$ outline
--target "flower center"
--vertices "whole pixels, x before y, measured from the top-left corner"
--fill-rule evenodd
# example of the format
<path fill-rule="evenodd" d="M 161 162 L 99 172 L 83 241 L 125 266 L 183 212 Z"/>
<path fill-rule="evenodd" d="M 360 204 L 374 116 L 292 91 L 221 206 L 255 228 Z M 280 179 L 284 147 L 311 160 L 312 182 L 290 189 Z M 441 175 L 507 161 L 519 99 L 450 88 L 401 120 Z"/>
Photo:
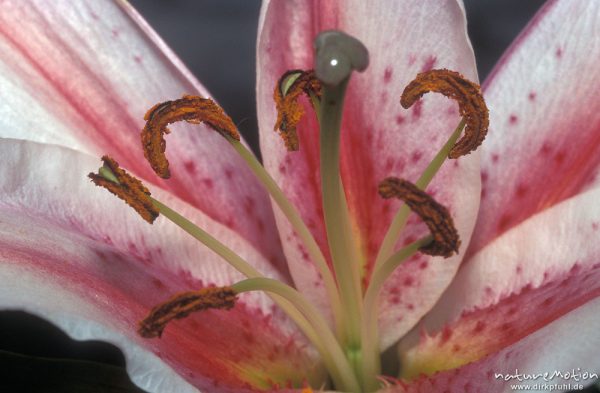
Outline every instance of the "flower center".
<path fill-rule="evenodd" d="M 323 211 L 329 251 L 332 258 L 329 263 L 298 211 L 252 153 L 243 146 L 233 121 L 210 99 L 188 96 L 156 105 L 145 115 L 146 125 L 142 133 L 142 146 L 146 157 L 157 175 L 167 179 L 170 174 L 165 152 L 164 134 L 168 133 L 168 125 L 176 121 L 203 122 L 221 134 L 239 154 L 279 207 L 303 243 L 322 278 L 334 318 L 334 327 L 330 326 L 320 311 L 295 288 L 264 276 L 241 257 L 209 234 L 151 196 L 147 189 L 137 180 L 118 167 L 115 161 L 107 157 L 103 158 L 105 166 L 90 176 L 96 184 L 104 187 L 126 201 L 147 221 L 152 222 L 159 214 L 170 220 L 219 255 L 248 278 L 227 287 L 197 289 L 178 294 L 156 306 L 140 324 L 139 331 L 143 337 L 159 337 L 171 320 L 185 317 L 191 313 L 211 308 L 229 309 L 234 306 L 237 293 L 263 290 L 294 321 L 319 352 L 335 389 L 352 392 L 371 392 L 379 389 L 381 372 L 378 331 L 378 297 L 385 281 L 399 265 L 417 252 L 448 257 L 458 252 L 460 240 L 448 210 L 424 191 L 447 158 L 456 158 L 473 150 L 483 141 L 487 128 L 487 111 L 477 85 L 464 79 L 459 73 L 446 70 L 434 70 L 420 74 L 402 93 L 401 105 L 408 108 L 429 91 L 438 92 L 458 101 L 463 119 L 446 143 L 414 184 L 406 180 L 392 177 L 381 180 L 378 191 L 383 198 L 399 197 L 404 203 L 396 215 L 381 244 L 369 280 L 365 280 L 362 260 L 352 231 L 350 214 L 340 169 L 340 138 L 345 92 L 353 70 L 364 71 L 369 64 L 369 55 L 363 44 L 355 38 L 338 31 L 325 31 L 315 39 L 315 70 L 292 70 L 283 75 L 273 92 L 278 113 L 275 129 L 279 131 L 288 150 L 292 152 L 301 148 L 296 129 L 305 110 L 299 100 L 302 94 L 307 95 L 317 116 L 320 127 L 320 167 Z M 394 248 L 411 210 L 427 224 L 432 233 L 394 252 Z M 459 139 L 466 124 L 465 136 Z"/>

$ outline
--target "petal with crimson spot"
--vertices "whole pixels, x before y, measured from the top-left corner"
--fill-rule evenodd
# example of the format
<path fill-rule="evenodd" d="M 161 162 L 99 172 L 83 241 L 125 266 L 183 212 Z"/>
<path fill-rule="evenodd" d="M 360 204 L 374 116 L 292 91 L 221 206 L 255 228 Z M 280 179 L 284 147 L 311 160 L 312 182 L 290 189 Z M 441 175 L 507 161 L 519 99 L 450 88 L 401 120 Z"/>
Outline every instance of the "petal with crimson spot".
<path fill-rule="evenodd" d="M 530 385 L 521 389 L 535 391 L 542 384 L 552 385 L 579 384 L 586 386 L 591 384 L 600 372 L 600 355 L 597 349 L 600 344 L 598 332 L 600 328 L 600 319 L 598 311 L 600 300 L 596 299 L 571 311 L 567 314 L 517 342 L 483 359 L 456 369 L 437 373 L 432 376 L 423 376 L 409 383 L 402 381 L 396 386 L 382 390 L 381 393 L 415 393 L 419 392 L 436 393 L 440 392 L 459 393 L 469 392 L 478 393 L 507 393 L 515 391 L 513 385 Z M 530 380 L 518 380 L 516 374 L 533 376 Z M 552 376 L 556 372 L 560 372 L 563 376 Z"/>
<path fill-rule="evenodd" d="M 2 278 L 1 307 L 26 310 L 51 321 L 77 339 L 97 338 L 113 342 L 124 351 L 132 380 L 149 391 L 194 391 L 193 387 L 216 392 L 233 390 L 248 386 L 268 388 L 274 383 L 286 384 L 289 379 L 300 385 L 304 378 L 315 382 L 322 371 L 315 362 L 315 356 L 293 324 L 284 317 L 265 296 L 254 294 L 241 296 L 235 308 L 228 312 L 210 311 L 170 324 L 160 340 L 144 340 L 136 334 L 137 325 L 154 305 L 161 303 L 173 293 L 213 285 L 224 285 L 241 279 L 240 275 L 215 255 L 171 223 L 161 217 L 152 225 L 147 224 L 123 203 L 87 181 L 84 175 L 98 166 L 98 159 L 64 148 L 16 140 L 0 140 L 0 151 L 4 164 L 0 170 L 0 274 Z M 282 279 L 266 260 L 246 241 L 234 232 L 210 219 L 188 204 L 158 189 L 152 189 L 153 194 L 217 237 L 267 276 Z"/>
<path fill-rule="evenodd" d="M 377 184 L 390 175 L 415 181 L 460 121 L 456 104 L 442 97 L 430 96 L 409 110 L 402 109 L 399 102 L 404 87 L 420 72 L 435 67 L 456 70 L 472 81 L 477 80 L 472 50 L 466 35 L 464 11 L 461 2 L 449 1 L 308 1 L 264 2 L 259 26 L 257 99 L 262 153 L 266 167 L 299 210 L 326 255 L 327 245 L 323 223 L 319 180 L 318 126 L 309 104 L 305 103 L 305 115 L 297 126 L 300 148 L 297 153 L 288 153 L 272 129 L 277 117 L 272 93 L 279 77 L 291 69 L 308 69 L 313 67 L 312 39 L 323 29 L 339 29 L 361 40 L 370 52 L 370 65 L 364 73 L 354 75 L 349 83 L 342 129 L 342 173 L 357 237 L 360 241 L 364 259 L 371 265 L 391 219 L 400 203 L 383 201 L 377 194 Z M 402 266 L 383 290 L 380 323 L 383 348 L 388 347 L 414 325 L 437 300 L 456 272 L 460 256 L 442 262 L 429 258 Z M 461 158 L 456 165 L 445 165 L 428 190 L 451 211 L 461 238 L 468 239 L 471 233 L 479 198 L 478 153 Z M 284 218 L 278 215 L 277 221 L 292 275 L 298 288 L 312 301 L 327 310 L 322 282 L 295 234 Z M 411 222 L 398 246 L 408 239 L 414 240 L 427 232 L 426 227 Z M 421 22 L 398 24 L 399 20 L 417 20 Z"/>
<path fill-rule="evenodd" d="M 597 181 L 600 164 L 600 112 L 598 108 L 597 93 L 600 89 L 600 71 L 596 61 L 600 56 L 600 45 L 596 42 L 600 32 L 600 3 L 593 1 L 548 1 L 504 56 L 483 86 L 484 95 L 490 108 L 490 131 L 482 149 L 483 193 L 478 221 L 469 254 L 477 252 L 497 236 L 531 216 L 563 200 L 589 188 Z"/>
<path fill-rule="evenodd" d="M 197 207 L 216 221 L 229 226 L 246 238 L 284 273 L 286 269 L 268 197 L 241 159 L 223 138 L 204 126 L 178 125 L 178 132 L 169 140 L 167 149 L 174 175 L 169 182 L 159 181 L 144 159 L 140 138 L 146 111 L 159 102 L 180 97 L 184 93 L 205 96 L 209 94 L 127 2 L 106 0 L 68 1 L 23 0 L 16 2 L 3 2 L 0 18 L 0 96 L 2 111 L 0 118 L 0 136 L 63 145 L 98 156 L 108 154 L 136 176 L 159 185 Z"/>
<path fill-rule="evenodd" d="M 422 336 L 418 345 L 410 348 L 417 332 L 400 344 L 406 352 L 407 364 L 414 364 L 412 374 L 427 368 L 431 371 L 458 367 L 502 350 L 568 313 L 600 296 L 600 245 L 597 241 L 600 225 L 600 188 L 598 187 L 560 203 L 527 220 L 503 234 L 466 262 L 440 301 L 423 321 L 422 327 L 425 331 L 438 332 L 434 336 Z"/>

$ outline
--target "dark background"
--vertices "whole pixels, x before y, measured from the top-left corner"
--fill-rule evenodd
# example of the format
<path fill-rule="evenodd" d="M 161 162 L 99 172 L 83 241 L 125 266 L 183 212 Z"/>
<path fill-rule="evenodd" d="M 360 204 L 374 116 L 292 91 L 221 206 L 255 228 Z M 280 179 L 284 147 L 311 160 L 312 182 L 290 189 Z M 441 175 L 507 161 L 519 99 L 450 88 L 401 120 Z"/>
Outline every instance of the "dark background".
<path fill-rule="evenodd" d="M 133 4 L 208 89 L 233 119 L 252 146 L 256 150 L 257 121 L 255 111 L 255 40 L 260 4 L 259 0 L 129 0 Z M 136 390 L 129 386 L 122 370 L 125 362 L 119 350 L 111 345 L 97 342 L 74 342 L 47 322 L 21 312 L 0 312 L 0 369 L 10 378 L 0 378 L 0 390 L 7 386 L 13 392 L 59 392 L 82 391 L 123 392 Z M 503 52 L 544 2 L 543 0 L 464 0 L 467 11 L 469 34 L 474 47 L 480 77 L 483 81 Z M 85 388 L 86 384 L 94 386 L 96 390 Z M 67 362 L 58 359 L 75 359 Z"/>
<path fill-rule="evenodd" d="M 240 130 L 249 141 L 252 147 L 256 150 L 257 121 L 255 111 L 255 42 L 260 4 L 259 0 L 129 0 L 133 4 L 208 89 L 236 124 L 240 124 Z M 480 75 L 482 81 L 508 46 L 545 0 L 464 0 L 467 12 L 469 32 L 474 48 Z"/>

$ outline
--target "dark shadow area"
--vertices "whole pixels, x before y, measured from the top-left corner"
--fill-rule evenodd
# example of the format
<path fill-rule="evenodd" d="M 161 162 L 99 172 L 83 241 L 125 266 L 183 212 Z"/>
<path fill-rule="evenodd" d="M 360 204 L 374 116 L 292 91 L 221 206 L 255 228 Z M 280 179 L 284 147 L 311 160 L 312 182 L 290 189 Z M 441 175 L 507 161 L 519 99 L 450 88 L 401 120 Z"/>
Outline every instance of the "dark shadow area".
<path fill-rule="evenodd" d="M 0 364 L 4 376 L 0 381 L 0 391 L 15 393 L 97 393 L 144 393 L 144 391 L 132 384 L 124 368 L 106 364 L 81 360 L 27 356 L 10 352 L 0 351 Z"/>
<path fill-rule="evenodd" d="M 221 0 L 132 0 L 130 1 L 183 61 L 192 72 L 211 93 L 216 100 L 234 121 L 254 151 L 258 152 L 258 131 L 255 96 L 255 45 L 261 1 L 257 0 L 229 0 L 225 3 Z"/>
<path fill-rule="evenodd" d="M 255 93 L 255 43 L 260 5 L 260 0 L 229 0 L 225 6 L 221 0 L 130 0 L 160 35 L 174 50 L 198 79 L 204 84 L 232 118 L 254 151 L 258 153 L 258 147 Z M 502 54 L 539 8 L 544 4 L 545 0 L 465 0 L 469 34 L 475 51 L 480 79 L 483 81 Z"/>
<path fill-rule="evenodd" d="M 468 31 L 475 53 L 479 75 L 482 83 L 502 54 L 518 34 L 545 2 L 545 0 L 488 0 L 484 1 L 478 0 L 464 0 L 467 13 Z"/>
<path fill-rule="evenodd" d="M 569 391 L 569 393 L 573 392 L 573 393 L 577 392 L 582 393 L 600 393 L 600 389 L 596 384 L 592 384 L 588 386 L 581 390 L 573 390 Z"/>
<path fill-rule="evenodd" d="M 74 341 L 59 329 L 50 323 L 33 315 L 24 312 L 14 311 L 1 311 L 0 316 L 0 346 L 1 350 L 42 357 L 56 357 L 99 362 L 120 367 L 125 367 L 125 360 L 120 350 L 116 347 L 110 344 L 98 341 Z"/>
<path fill-rule="evenodd" d="M 14 311 L 1 311 L 0 316 L 0 367 L 3 376 L 0 380 L 0 391 L 5 392 L 121 392 L 144 392 L 132 384 L 125 370 L 125 358 L 118 348 L 108 343 L 97 341 L 74 341 L 59 329 L 45 320 L 24 312 Z"/>

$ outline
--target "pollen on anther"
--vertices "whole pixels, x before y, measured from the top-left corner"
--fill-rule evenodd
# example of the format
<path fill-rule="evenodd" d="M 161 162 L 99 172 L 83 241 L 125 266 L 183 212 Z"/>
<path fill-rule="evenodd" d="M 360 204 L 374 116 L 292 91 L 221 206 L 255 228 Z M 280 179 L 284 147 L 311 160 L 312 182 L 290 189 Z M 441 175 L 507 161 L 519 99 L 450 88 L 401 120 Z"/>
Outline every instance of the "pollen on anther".
<path fill-rule="evenodd" d="M 299 142 L 296 128 L 304 113 L 303 109 L 298 100 L 302 94 L 306 94 L 309 98 L 318 99 L 321 94 L 321 82 L 317 79 L 313 70 L 304 71 L 302 70 L 291 70 L 282 75 L 274 89 L 274 96 L 277 112 L 277 119 L 273 129 L 278 131 L 283 140 L 288 151 L 295 151 L 299 149 Z"/>
<path fill-rule="evenodd" d="M 112 176 L 117 182 L 110 180 L 101 174 L 91 173 L 87 175 L 92 181 L 96 185 L 104 188 L 124 201 L 134 209 L 145 220 L 152 224 L 160 213 L 151 200 L 149 190 L 145 187 L 141 181 L 126 172 L 125 170 L 121 169 L 116 161 L 108 156 L 103 156 L 102 159 L 105 168 L 110 172 Z"/>
<path fill-rule="evenodd" d="M 386 179 L 379 184 L 379 193 L 384 198 L 389 198 L 396 197 L 404 201 L 408 207 L 420 217 L 430 229 L 433 241 L 426 245 L 420 248 L 420 251 L 429 255 L 438 255 L 446 257 L 450 257 L 453 253 L 457 253 L 460 246 L 460 239 L 451 216 L 447 208 L 437 202 L 429 195 L 413 184 L 405 180 L 391 177 Z"/>
<path fill-rule="evenodd" d="M 437 69 L 420 73 L 403 91 L 400 102 L 405 109 L 419 103 L 420 98 L 427 92 L 437 92 L 458 102 L 460 114 L 465 119 L 466 125 L 464 135 L 449 152 L 448 157 L 453 158 L 468 154 L 477 148 L 484 140 L 489 124 L 489 115 L 488 110 L 478 85 L 466 79 L 460 73 L 444 69 Z M 417 115 L 413 110 L 413 115 Z"/>
<path fill-rule="evenodd" d="M 171 131 L 166 127 L 174 122 L 185 121 L 192 124 L 204 123 L 222 135 L 239 141 L 240 137 L 236 127 L 231 118 L 211 99 L 188 95 L 184 95 L 181 99 L 160 103 L 151 108 L 143 118 L 147 121 L 141 134 L 142 144 L 145 156 L 151 165 L 156 174 L 163 178 L 170 178 L 169 164 L 165 155 L 166 143 L 163 136 Z"/>
<path fill-rule="evenodd" d="M 165 302 L 154 307 L 146 318 L 140 322 L 138 332 L 142 337 L 149 338 L 160 337 L 167 324 L 174 319 L 179 319 L 187 317 L 192 313 L 209 309 L 230 309 L 234 306 L 236 299 L 236 292 L 230 287 L 209 287 L 194 291 L 183 292 L 175 295 Z"/>

